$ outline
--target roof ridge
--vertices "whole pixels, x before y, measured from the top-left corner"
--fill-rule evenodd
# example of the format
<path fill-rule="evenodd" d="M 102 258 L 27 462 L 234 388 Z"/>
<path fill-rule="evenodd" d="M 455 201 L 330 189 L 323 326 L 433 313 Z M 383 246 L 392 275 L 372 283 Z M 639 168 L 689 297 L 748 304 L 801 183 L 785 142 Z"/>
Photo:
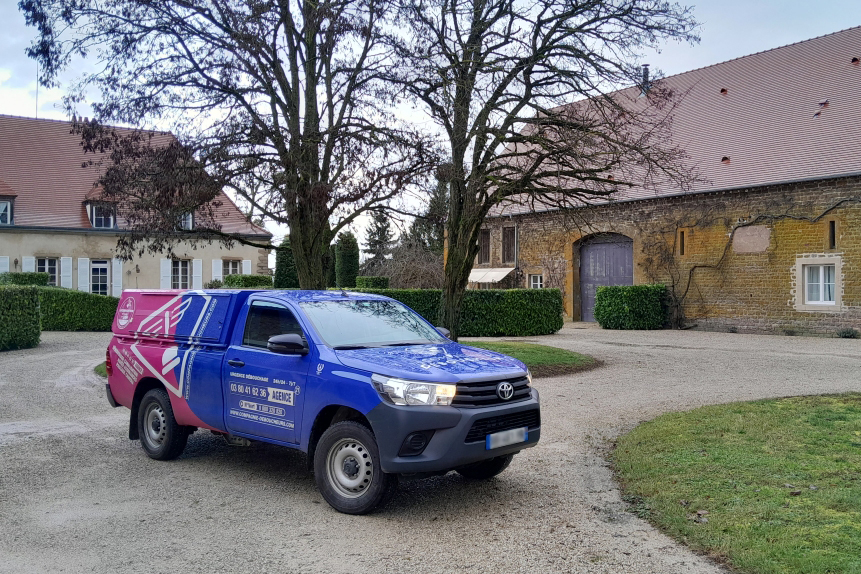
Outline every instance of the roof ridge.
<path fill-rule="evenodd" d="M 822 39 L 831 36 L 847 32 L 853 30 L 857 30 L 861 29 L 861 24 L 833 32 L 810 38 L 759 51 L 722 61 L 677 73 L 659 78 L 658 81 L 666 80 L 670 78 L 675 78 L 690 73 L 718 66 L 739 60 L 756 56 L 794 46 Z"/>

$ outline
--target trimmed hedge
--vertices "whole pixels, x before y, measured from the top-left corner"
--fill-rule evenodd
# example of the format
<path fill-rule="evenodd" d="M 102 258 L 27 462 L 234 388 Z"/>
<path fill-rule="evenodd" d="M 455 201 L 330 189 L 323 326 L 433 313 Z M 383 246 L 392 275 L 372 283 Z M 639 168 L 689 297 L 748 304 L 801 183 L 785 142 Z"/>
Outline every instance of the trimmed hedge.
<path fill-rule="evenodd" d="M 381 289 L 389 289 L 389 278 L 382 276 L 356 276 L 356 288 Z"/>
<path fill-rule="evenodd" d="M 469 337 L 488 336 L 527 336 L 551 334 L 560 330 L 563 325 L 563 303 L 560 289 L 501 289 L 499 290 L 468 290 L 462 304 L 460 331 L 461 336 Z"/>
<path fill-rule="evenodd" d="M 464 297 L 459 336 L 464 337 L 503 336 L 529 336 L 553 334 L 563 327 L 563 307 L 560 289 L 502 289 L 496 290 L 467 290 Z M 416 311 L 432 324 L 437 325 L 443 292 L 438 289 L 353 289 L 352 291 L 383 295 L 399 301 Z"/>
<path fill-rule="evenodd" d="M 603 286 L 597 288 L 594 315 L 596 320 L 603 329 L 641 330 L 658 329 L 665 327 L 668 321 L 667 291 L 665 286 L 661 284 L 651 285 L 621 286 Z"/>
<path fill-rule="evenodd" d="M 110 331 L 119 300 L 118 298 L 60 288 L 46 287 L 38 289 L 41 309 L 41 326 L 42 330 L 59 331 Z"/>
<path fill-rule="evenodd" d="M 5 272 L 0 274 L 0 285 L 42 286 L 47 286 L 50 279 L 50 274 L 43 272 Z"/>
<path fill-rule="evenodd" d="M 263 275 L 247 275 L 235 274 L 224 277 L 223 284 L 224 288 L 242 288 L 246 289 L 269 288 L 273 288 L 273 280 L 271 276 Z"/>
<path fill-rule="evenodd" d="M 0 351 L 4 350 L 35 347 L 39 344 L 41 332 L 40 325 L 39 292 L 35 286 L 1 286 L 0 291 Z"/>

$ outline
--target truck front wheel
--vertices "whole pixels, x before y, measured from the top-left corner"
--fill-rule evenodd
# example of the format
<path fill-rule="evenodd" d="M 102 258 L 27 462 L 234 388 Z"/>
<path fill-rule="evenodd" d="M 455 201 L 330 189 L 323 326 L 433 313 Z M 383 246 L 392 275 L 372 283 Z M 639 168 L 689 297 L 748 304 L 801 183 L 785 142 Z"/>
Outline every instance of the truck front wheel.
<path fill-rule="evenodd" d="M 181 455 L 186 445 L 189 434 L 187 429 L 177 424 L 173 414 L 169 398 L 166 392 L 161 389 L 152 389 L 145 394 L 141 401 L 138 412 L 138 431 L 142 447 L 148 456 L 157 460 L 172 460 Z"/>
<path fill-rule="evenodd" d="M 365 425 L 352 421 L 343 421 L 331 426 L 323 433 L 316 447 L 314 458 L 314 473 L 318 487 L 325 500 L 335 509 L 343 513 L 360 515 L 369 513 L 388 502 L 397 490 L 397 475 L 381 472 L 379 451 L 373 434 Z"/>
<path fill-rule="evenodd" d="M 510 454 L 497 457 L 456 469 L 459 474 L 466 478 L 476 480 L 482 480 L 491 478 L 503 472 L 510 464 L 513 458 L 514 454 Z"/>

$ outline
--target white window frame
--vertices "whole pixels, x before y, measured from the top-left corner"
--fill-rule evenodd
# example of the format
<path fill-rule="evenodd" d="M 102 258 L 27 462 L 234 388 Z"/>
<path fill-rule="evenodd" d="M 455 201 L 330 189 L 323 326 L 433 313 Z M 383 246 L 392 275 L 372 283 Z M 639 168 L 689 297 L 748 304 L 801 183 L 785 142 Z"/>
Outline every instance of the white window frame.
<path fill-rule="evenodd" d="M 229 275 L 235 275 L 242 274 L 242 260 L 223 259 L 222 262 L 222 278 L 223 278 Z"/>
<path fill-rule="evenodd" d="M 543 289 L 543 274 L 529 274 L 529 288 L 536 289 Z"/>
<path fill-rule="evenodd" d="M 834 287 L 834 282 L 826 283 L 826 269 L 830 268 L 832 270 L 831 275 L 834 279 L 836 274 L 834 265 L 821 265 L 823 264 L 811 265 L 803 265 L 804 271 L 804 298 L 805 304 L 812 305 L 835 305 L 834 295 L 836 295 Z M 831 285 L 832 299 L 826 299 L 826 286 Z M 818 298 L 814 300 L 811 296 L 813 284 L 818 292 Z M 810 281 L 813 269 L 818 279 L 814 282 Z"/>
<path fill-rule="evenodd" d="M 94 203 L 91 207 L 91 224 L 93 228 L 102 229 L 112 229 L 115 225 L 115 215 L 113 206 L 105 204 Z M 103 210 L 107 210 L 107 215 L 99 212 Z"/>
<path fill-rule="evenodd" d="M 171 263 L 171 289 L 189 289 L 191 282 L 191 260 L 184 260 L 174 259 Z"/>
<path fill-rule="evenodd" d="M 828 312 L 832 313 L 842 311 L 842 287 L 843 277 L 841 256 L 818 254 L 802 255 L 797 258 L 794 273 L 794 280 L 795 310 L 803 312 Z M 819 267 L 820 301 L 811 301 L 808 298 L 807 272 L 810 267 Z M 834 266 L 834 301 L 821 301 L 821 297 L 824 295 L 823 286 L 824 266 Z"/>
<path fill-rule="evenodd" d="M 12 200 L 0 200 L 0 225 L 12 225 Z M 5 217 L 5 222 L 1 219 Z"/>
<path fill-rule="evenodd" d="M 36 272 L 44 272 L 50 275 L 48 286 L 57 286 L 58 282 L 60 266 L 58 258 L 42 257 L 36 257 Z M 53 265 L 53 272 L 50 270 Z"/>
<path fill-rule="evenodd" d="M 94 260 L 90 260 L 90 272 L 89 276 L 90 280 L 89 289 L 90 293 L 102 295 L 110 295 L 111 280 L 110 267 L 110 261 L 106 259 L 104 260 Z M 97 270 L 104 270 L 104 275 L 100 272 L 97 276 L 93 273 Z M 102 276 L 104 277 L 104 281 L 99 280 Z M 102 284 L 104 288 L 102 293 Z"/>
<path fill-rule="evenodd" d="M 193 214 L 189 212 L 180 217 L 179 228 L 182 230 L 192 230 L 194 221 Z"/>

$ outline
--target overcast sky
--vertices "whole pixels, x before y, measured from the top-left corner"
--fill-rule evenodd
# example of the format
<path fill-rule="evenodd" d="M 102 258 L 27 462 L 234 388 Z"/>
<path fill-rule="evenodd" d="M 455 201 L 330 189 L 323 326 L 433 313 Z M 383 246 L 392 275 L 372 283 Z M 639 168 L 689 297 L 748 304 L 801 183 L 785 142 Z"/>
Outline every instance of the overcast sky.
<path fill-rule="evenodd" d="M 643 61 L 667 75 L 678 73 L 841 30 L 861 24 L 861 0 L 820 0 L 816 2 L 795 0 L 711 0 L 694 4 L 694 16 L 701 24 L 701 42 L 697 45 L 668 43 L 658 52 L 648 53 Z M 61 110 L 62 88 L 49 90 L 39 89 L 37 111 L 36 64 L 23 53 L 34 35 L 34 29 L 27 27 L 15 0 L 0 0 L 0 20 L 3 24 L 3 32 L 0 36 L 0 114 L 57 119 L 66 119 Z M 356 229 L 362 241 L 362 229 Z M 273 229 L 279 237 L 284 232 Z"/>

